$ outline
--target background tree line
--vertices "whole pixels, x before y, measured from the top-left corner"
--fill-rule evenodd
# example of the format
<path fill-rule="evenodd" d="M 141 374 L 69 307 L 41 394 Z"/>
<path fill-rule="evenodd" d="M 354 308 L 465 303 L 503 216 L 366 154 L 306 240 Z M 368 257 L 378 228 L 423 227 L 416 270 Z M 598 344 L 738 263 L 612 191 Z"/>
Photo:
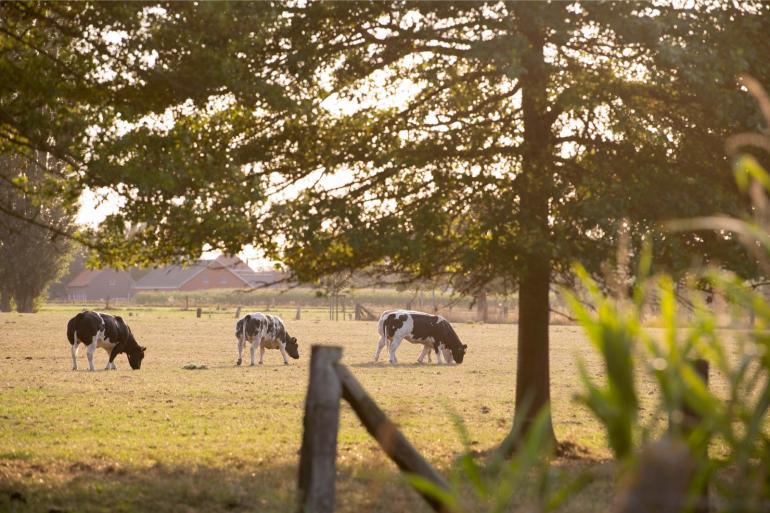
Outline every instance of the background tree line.
<path fill-rule="evenodd" d="M 69 237 L 74 231 L 73 222 L 76 210 L 72 202 L 52 195 L 52 191 L 45 189 L 48 174 L 56 172 L 52 169 L 59 164 L 49 155 L 42 152 L 32 152 L 31 156 L 7 155 L 0 156 L 0 311 L 11 311 L 13 306 L 19 312 L 34 312 L 47 291 L 48 285 L 62 274 L 70 260 L 73 244 Z"/>

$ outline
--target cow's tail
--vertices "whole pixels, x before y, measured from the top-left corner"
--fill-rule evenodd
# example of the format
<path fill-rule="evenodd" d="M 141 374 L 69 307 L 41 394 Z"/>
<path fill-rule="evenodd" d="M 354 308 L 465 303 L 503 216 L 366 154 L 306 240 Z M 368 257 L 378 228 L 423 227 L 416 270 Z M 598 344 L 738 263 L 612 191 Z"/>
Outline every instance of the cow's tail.
<path fill-rule="evenodd" d="M 77 322 L 82 318 L 83 314 L 82 312 L 77 314 L 74 318 L 69 321 L 67 327 L 67 337 L 70 344 L 77 344 L 77 334 L 76 330 Z"/>

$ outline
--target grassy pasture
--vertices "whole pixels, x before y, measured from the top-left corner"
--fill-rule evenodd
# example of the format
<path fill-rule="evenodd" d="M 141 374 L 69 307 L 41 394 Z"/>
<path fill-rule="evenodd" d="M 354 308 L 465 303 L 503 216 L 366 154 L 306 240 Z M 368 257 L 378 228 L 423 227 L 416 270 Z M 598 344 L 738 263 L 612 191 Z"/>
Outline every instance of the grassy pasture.
<path fill-rule="evenodd" d="M 141 309 L 123 313 L 140 343 L 149 347 L 141 371 L 131 371 L 123 354 L 117 359 L 118 371 L 88 372 L 84 346 L 80 348 L 78 373 L 72 371 L 65 326 L 75 310 L 58 307 L 35 314 L 0 314 L 0 511 L 253 511 L 289 511 L 294 505 L 303 402 L 307 380 L 310 343 L 343 345 L 343 361 L 414 444 L 432 462 L 445 472 L 462 449 L 448 412 L 458 413 L 469 427 L 475 450 L 484 451 L 496 447 L 510 428 L 515 379 L 515 325 L 457 324 L 457 332 L 470 349 L 462 366 L 414 365 L 420 348 L 406 342 L 399 349 L 400 366 L 371 363 L 377 339 L 375 322 L 334 322 L 320 319 L 286 320 L 290 332 L 299 338 L 301 358 L 284 367 L 278 351 L 267 351 L 264 366 L 236 368 L 233 312 L 221 312 L 196 319 L 193 311 Z M 600 511 L 611 499 L 612 471 L 601 430 L 584 409 L 574 405 L 573 395 L 579 388 L 576 360 L 583 357 L 593 375 L 602 372 L 578 326 L 552 327 L 552 387 L 555 428 L 559 438 L 586 448 L 578 459 L 564 458 L 556 464 L 594 469 L 597 480 L 565 507 L 564 511 Z M 358 422 L 349 406 L 343 406 L 338 451 L 338 511 L 429 511 Z M 107 353 L 97 349 L 95 364 L 99 370 L 106 365 Z M 184 370 L 184 363 L 206 363 L 207 370 Z"/>

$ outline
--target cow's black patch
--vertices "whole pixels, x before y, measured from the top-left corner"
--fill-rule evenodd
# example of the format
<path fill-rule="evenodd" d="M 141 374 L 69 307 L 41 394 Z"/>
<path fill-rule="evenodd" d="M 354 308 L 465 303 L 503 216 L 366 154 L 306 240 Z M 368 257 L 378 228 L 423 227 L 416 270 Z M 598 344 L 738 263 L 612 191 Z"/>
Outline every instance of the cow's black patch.
<path fill-rule="evenodd" d="M 413 321 L 412 338 L 416 340 L 425 340 L 432 339 L 437 340 L 439 336 L 437 329 L 439 322 L 443 319 L 434 315 L 414 313 L 412 316 Z"/>
<path fill-rule="evenodd" d="M 126 353 L 130 365 L 132 369 L 136 370 L 140 369 L 142 361 L 145 355 L 146 347 L 139 346 L 128 326 L 120 316 L 113 316 L 106 314 L 100 314 L 105 323 L 105 327 L 106 331 L 105 335 L 112 343 L 116 343 L 111 352 L 109 361 L 113 362 L 115 357 L 119 354 Z"/>
<path fill-rule="evenodd" d="M 245 337 L 247 340 L 257 335 L 262 330 L 262 320 L 258 317 L 252 317 L 251 314 L 248 314 L 236 323 L 236 328 L 235 332 L 236 338 L 241 339 L 244 335 L 244 325 L 245 327 Z"/>
<path fill-rule="evenodd" d="M 87 345 L 92 341 L 94 336 L 99 332 L 105 329 L 105 325 L 103 320 L 97 312 L 87 311 L 79 313 L 68 322 L 67 329 L 67 336 L 68 340 L 71 345 L 77 344 L 82 342 Z M 77 340 L 74 339 L 77 335 Z"/>
<path fill-rule="evenodd" d="M 390 314 L 386 319 L 383 324 L 385 329 L 386 334 L 389 339 L 393 337 L 396 331 L 402 327 L 409 317 L 408 315 L 404 314 L 399 315 L 395 314 Z"/>

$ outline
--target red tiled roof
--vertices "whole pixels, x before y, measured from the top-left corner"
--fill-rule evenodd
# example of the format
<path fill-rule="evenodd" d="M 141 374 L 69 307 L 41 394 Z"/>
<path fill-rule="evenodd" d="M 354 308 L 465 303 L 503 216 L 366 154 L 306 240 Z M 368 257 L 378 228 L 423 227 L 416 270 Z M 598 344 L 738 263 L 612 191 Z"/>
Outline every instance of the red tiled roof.
<path fill-rule="evenodd" d="M 88 286 L 95 277 L 103 271 L 98 269 L 93 270 L 85 269 L 74 278 L 67 284 L 67 287 L 84 287 Z"/>

